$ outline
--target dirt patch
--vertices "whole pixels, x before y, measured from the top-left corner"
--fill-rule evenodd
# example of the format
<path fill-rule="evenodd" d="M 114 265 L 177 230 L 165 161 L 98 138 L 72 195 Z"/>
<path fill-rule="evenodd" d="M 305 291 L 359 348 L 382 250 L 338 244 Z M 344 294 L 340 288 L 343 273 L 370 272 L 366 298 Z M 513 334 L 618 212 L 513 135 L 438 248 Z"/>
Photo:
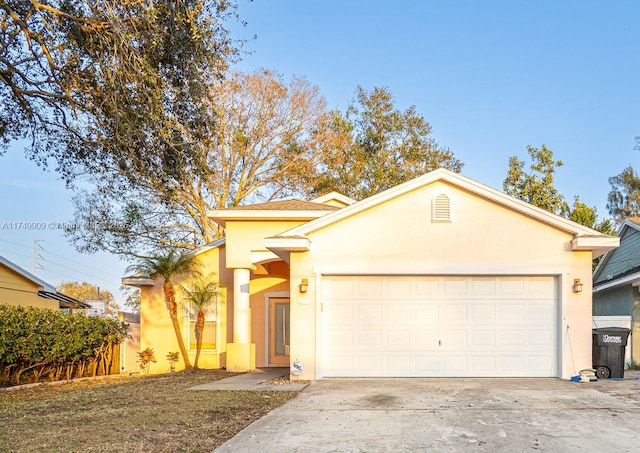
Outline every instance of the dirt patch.
<path fill-rule="evenodd" d="M 269 385 L 278 385 L 299 384 L 303 384 L 307 385 L 311 382 L 308 380 L 291 380 L 289 374 L 286 374 L 260 383 L 268 386 Z"/>

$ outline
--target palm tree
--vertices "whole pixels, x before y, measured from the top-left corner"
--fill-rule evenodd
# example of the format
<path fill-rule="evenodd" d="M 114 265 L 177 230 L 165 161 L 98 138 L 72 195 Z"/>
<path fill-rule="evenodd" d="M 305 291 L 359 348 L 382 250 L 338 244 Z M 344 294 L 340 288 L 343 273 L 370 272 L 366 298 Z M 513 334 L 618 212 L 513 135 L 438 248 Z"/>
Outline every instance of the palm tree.
<path fill-rule="evenodd" d="M 189 286 L 180 285 L 185 300 L 198 309 L 197 320 L 197 348 L 193 368 L 198 370 L 198 362 L 202 347 L 203 337 L 203 333 L 205 322 L 204 308 L 208 305 L 214 302 L 218 294 L 219 287 L 217 283 L 213 282 L 211 279 L 213 273 L 206 276 L 202 276 L 191 282 Z"/>
<path fill-rule="evenodd" d="M 183 358 L 185 369 L 190 369 L 192 368 L 181 332 L 177 311 L 177 305 L 173 280 L 174 278 L 187 277 L 198 273 L 200 265 L 191 254 L 181 254 L 172 248 L 167 251 L 162 253 L 153 254 L 148 257 L 141 258 L 139 262 L 127 267 L 126 271 L 139 273 L 153 279 L 162 279 L 165 300 L 178 343 L 179 348 Z"/>

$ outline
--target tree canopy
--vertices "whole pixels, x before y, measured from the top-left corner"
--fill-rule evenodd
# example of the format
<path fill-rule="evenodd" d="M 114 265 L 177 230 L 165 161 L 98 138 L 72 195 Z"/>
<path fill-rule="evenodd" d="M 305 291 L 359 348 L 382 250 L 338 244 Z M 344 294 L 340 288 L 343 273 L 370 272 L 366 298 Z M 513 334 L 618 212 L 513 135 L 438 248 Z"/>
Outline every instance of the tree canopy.
<path fill-rule="evenodd" d="M 565 206 L 564 196 L 558 192 L 554 185 L 554 174 L 557 168 L 563 166 L 563 161 L 553 159 L 553 152 L 543 144 L 540 149 L 527 145 L 527 151 L 531 160 L 530 172 L 525 172 L 525 162 L 520 160 L 515 156 L 509 157 L 509 167 L 507 175 L 503 183 L 503 189 L 508 194 L 559 215 Z"/>
<path fill-rule="evenodd" d="M 324 118 L 324 122 L 317 131 L 323 134 L 323 140 L 319 141 L 320 151 L 320 161 L 310 185 L 310 193 L 317 196 L 334 190 L 355 199 L 362 199 L 440 167 L 445 167 L 459 173 L 463 165 L 450 150 L 442 147 L 433 139 L 431 125 L 418 113 L 414 105 L 403 111 L 395 107 L 393 96 L 389 89 L 377 87 L 370 91 L 358 86 L 355 98 L 344 113 L 336 110 Z"/>
<path fill-rule="evenodd" d="M 640 177 L 636 172 L 630 164 L 619 174 L 608 179 L 611 186 L 611 190 L 608 196 L 607 209 L 617 223 L 623 222 L 625 218 L 640 215 Z"/>
<path fill-rule="evenodd" d="M 318 89 L 304 79 L 294 77 L 288 81 L 272 71 L 259 71 L 254 73 L 234 73 L 209 87 L 214 94 L 202 100 L 204 122 L 198 127 L 199 135 L 192 137 L 194 159 L 182 169 L 187 179 L 169 176 L 143 169 L 139 170 L 112 168 L 93 174 L 89 180 L 96 189 L 76 194 L 74 224 L 81 227 L 66 231 L 78 249 L 90 252 L 104 250 L 123 255 L 144 255 L 145 251 L 173 247 L 188 249 L 207 243 L 221 236 L 222 232 L 207 215 L 209 210 L 235 206 L 249 202 L 260 202 L 303 192 L 306 178 L 314 164 L 317 146 L 313 144 L 322 137 L 310 133 L 325 113 L 325 102 Z"/>
<path fill-rule="evenodd" d="M 28 138 L 27 155 L 43 165 L 53 160 L 58 172 L 70 183 L 78 173 L 99 172 L 106 168 L 113 168 L 132 179 L 140 171 L 155 172 L 180 179 L 185 164 L 193 159 L 190 132 L 201 116 L 199 100 L 210 95 L 206 87 L 224 73 L 228 62 L 237 56 L 237 47 L 222 24 L 236 14 L 234 3 L 215 0 L 106 0 L 98 2 L 83 0 L 16 0 L 0 2 L 0 139 L 5 146 L 14 139 Z"/>
<path fill-rule="evenodd" d="M 563 165 L 563 161 L 554 159 L 553 151 L 543 144 L 541 148 L 536 148 L 532 146 L 527 146 L 527 151 L 531 160 L 529 173 L 525 169 L 526 163 L 515 156 L 509 157 L 509 166 L 507 176 L 503 183 L 503 189 L 508 194 L 546 210 L 606 234 L 616 234 L 611 221 L 607 218 L 599 222 L 596 207 L 591 207 L 580 201 L 579 196 L 574 196 L 573 206 L 569 205 L 562 194 L 556 188 L 554 182 L 554 175 L 557 168 Z"/>

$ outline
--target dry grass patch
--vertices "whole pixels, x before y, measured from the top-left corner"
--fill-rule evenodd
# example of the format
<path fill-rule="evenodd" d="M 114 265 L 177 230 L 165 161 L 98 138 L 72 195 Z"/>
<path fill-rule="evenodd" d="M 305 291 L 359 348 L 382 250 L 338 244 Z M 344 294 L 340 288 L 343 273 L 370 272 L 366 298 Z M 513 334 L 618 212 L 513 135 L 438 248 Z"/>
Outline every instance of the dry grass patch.
<path fill-rule="evenodd" d="M 40 387 L 0 393 L 0 451 L 17 452 L 198 452 L 211 451 L 249 424 L 294 396 L 298 392 L 204 391 L 187 391 L 190 387 L 233 375 L 223 371 L 202 370 L 143 377 L 126 377 L 109 380 L 99 380 Z"/>

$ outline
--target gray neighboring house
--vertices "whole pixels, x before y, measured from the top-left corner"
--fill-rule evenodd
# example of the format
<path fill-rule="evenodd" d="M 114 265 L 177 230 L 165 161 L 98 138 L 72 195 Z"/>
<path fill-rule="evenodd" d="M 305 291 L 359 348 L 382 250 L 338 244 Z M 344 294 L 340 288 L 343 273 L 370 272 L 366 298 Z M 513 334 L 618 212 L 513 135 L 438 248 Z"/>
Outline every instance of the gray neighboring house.
<path fill-rule="evenodd" d="M 631 359 L 640 364 L 640 221 L 640 217 L 633 217 L 625 220 L 618 232 L 621 246 L 604 254 L 593 275 L 593 306 L 594 323 L 596 327 L 607 327 L 615 324 L 603 325 L 602 317 L 631 317 L 630 326 L 632 330 L 627 349 L 631 350 Z M 599 324 L 595 323 L 596 318 L 600 320 Z"/>

